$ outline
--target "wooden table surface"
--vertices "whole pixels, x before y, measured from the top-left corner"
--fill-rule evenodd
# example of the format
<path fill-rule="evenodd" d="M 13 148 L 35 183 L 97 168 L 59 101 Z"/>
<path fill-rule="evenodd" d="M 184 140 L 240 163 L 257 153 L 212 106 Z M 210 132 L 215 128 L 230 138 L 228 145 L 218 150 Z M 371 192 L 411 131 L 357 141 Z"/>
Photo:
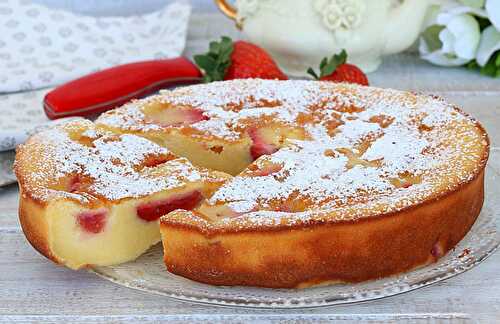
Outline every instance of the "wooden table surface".
<path fill-rule="evenodd" d="M 401 295 L 362 304 L 300 310 L 257 310 L 210 306 L 183 302 L 122 287 L 83 271 L 78 272 L 56 266 L 36 252 L 26 240 L 19 226 L 17 215 L 18 193 L 17 184 L 0 189 L 0 322 L 10 323 L 27 322 L 62 322 L 79 323 L 122 322 L 126 321 L 148 323 L 164 321 L 183 322 L 243 322 L 247 321 L 278 322 L 284 320 L 304 322 L 315 321 L 365 322 L 470 323 L 480 322 L 489 323 L 500 322 L 500 253 L 496 253 L 480 265 L 465 273 L 441 283 Z M 379 71 L 369 76 L 372 85 L 421 91 L 438 94 L 461 106 L 483 123 L 491 138 L 493 150 L 500 150 L 500 79 L 490 79 L 462 69 L 447 69 L 430 66 L 410 53 L 387 58 Z M 186 54 L 203 51 L 209 39 L 213 39 L 224 33 L 239 38 L 231 23 L 215 15 L 197 15 L 192 18 Z M 489 161 L 499 166 L 499 161 Z"/>

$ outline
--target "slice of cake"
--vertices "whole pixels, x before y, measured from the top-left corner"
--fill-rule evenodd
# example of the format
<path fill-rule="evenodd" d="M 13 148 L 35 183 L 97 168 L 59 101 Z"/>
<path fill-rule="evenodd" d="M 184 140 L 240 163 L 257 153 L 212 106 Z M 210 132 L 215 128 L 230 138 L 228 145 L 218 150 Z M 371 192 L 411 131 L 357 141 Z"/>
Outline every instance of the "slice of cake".
<path fill-rule="evenodd" d="M 144 138 L 133 135 L 118 135 L 97 129 L 92 122 L 78 120 L 40 133 L 32 137 L 17 149 L 15 170 L 20 183 L 21 195 L 19 212 L 21 224 L 28 239 L 37 250 L 54 261 L 75 269 L 90 265 L 111 265 L 135 259 L 160 240 L 158 221 L 159 217 L 178 208 L 192 209 L 224 182 L 227 176 L 219 172 L 210 171 L 194 166 L 185 158 L 179 158 L 166 149 Z"/>

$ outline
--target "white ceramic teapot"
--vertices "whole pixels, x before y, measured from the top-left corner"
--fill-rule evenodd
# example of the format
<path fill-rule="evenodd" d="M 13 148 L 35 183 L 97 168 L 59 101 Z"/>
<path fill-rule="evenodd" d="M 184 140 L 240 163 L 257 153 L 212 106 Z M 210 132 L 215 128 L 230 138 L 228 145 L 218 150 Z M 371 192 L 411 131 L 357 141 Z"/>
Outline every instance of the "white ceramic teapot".
<path fill-rule="evenodd" d="M 323 57 L 328 57 L 345 49 L 349 55 L 348 61 L 357 65 L 366 72 L 371 72 L 377 69 L 381 62 L 381 56 L 396 53 L 406 49 L 417 39 L 430 0 L 236 0 L 235 8 L 223 0 L 216 0 L 217 5 L 229 17 L 234 20 L 247 36 L 249 40 L 267 49 L 286 73 L 296 76 L 304 76 L 308 66 L 316 68 Z"/>

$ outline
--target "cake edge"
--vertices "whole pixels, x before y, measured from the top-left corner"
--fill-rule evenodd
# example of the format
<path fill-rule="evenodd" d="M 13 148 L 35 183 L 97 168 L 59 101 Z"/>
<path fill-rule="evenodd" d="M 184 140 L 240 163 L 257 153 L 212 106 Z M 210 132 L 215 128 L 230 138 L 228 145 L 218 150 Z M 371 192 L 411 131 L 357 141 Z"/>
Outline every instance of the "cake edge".
<path fill-rule="evenodd" d="M 292 228 L 278 228 L 272 231 L 249 231 L 222 233 L 208 237 L 191 228 L 160 223 L 165 263 L 169 272 L 197 281 L 214 285 L 239 285 L 275 288 L 302 288 L 340 282 L 352 283 L 381 278 L 404 272 L 435 262 L 456 246 L 468 232 L 480 213 L 484 200 L 484 169 L 474 179 L 444 197 L 394 213 L 389 217 L 374 217 L 342 223 L 305 225 Z"/>

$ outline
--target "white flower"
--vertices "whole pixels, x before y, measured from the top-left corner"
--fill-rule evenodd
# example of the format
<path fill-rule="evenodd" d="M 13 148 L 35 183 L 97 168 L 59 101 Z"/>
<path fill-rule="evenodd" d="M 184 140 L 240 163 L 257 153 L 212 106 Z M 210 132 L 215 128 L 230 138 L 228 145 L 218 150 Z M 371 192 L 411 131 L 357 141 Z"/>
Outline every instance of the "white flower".
<path fill-rule="evenodd" d="M 432 26 L 425 31 L 420 43 L 419 49 L 422 58 L 436 65 L 451 66 L 459 66 L 469 62 L 475 58 L 481 37 L 479 24 L 475 18 L 470 13 L 479 14 L 483 14 L 480 9 L 462 6 L 456 7 L 456 6 L 437 15 L 436 20 L 437 24 Z"/>
<path fill-rule="evenodd" d="M 489 19 L 498 32 L 499 30 L 500 32 L 500 0 L 487 0 L 485 4 L 485 8 Z"/>
<path fill-rule="evenodd" d="M 490 21 L 492 25 L 483 30 L 479 47 L 477 52 L 476 59 L 477 63 L 481 66 L 485 66 L 488 62 L 493 54 L 498 50 L 500 50 L 500 0 L 486 0 L 485 5 L 485 15 Z"/>
<path fill-rule="evenodd" d="M 446 25 L 449 21 L 458 15 L 463 14 L 468 14 L 485 18 L 487 18 L 487 13 L 484 9 L 476 7 L 465 6 L 457 4 L 449 4 L 442 6 L 441 11 L 435 18 L 435 23 L 442 25 Z"/>
<path fill-rule="evenodd" d="M 500 50 L 500 32 L 492 25 L 484 30 L 482 34 L 480 44 L 477 52 L 476 59 L 477 63 L 481 66 L 485 66 L 493 54 L 498 50 Z"/>
<path fill-rule="evenodd" d="M 345 29 L 352 29 L 358 27 L 361 23 L 363 14 L 365 10 L 365 6 L 362 0 L 316 0 L 314 3 L 314 8 L 322 17 L 324 25 L 329 29 L 334 31 L 340 28 Z"/>

